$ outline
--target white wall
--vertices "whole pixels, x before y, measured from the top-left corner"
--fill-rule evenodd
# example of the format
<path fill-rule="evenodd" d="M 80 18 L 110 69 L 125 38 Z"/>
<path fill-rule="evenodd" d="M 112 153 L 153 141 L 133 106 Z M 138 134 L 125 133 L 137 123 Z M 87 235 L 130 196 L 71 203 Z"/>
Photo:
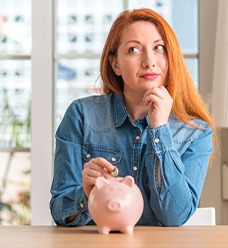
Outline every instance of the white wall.
<path fill-rule="evenodd" d="M 221 162 L 225 162 L 228 163 L 228 128 L 221 130 Z M 228 224 L 228 200 L 222 200 L 221 209 L 221 224 Z"/>
<path fill-rule="evenodd" d="M 211 107 L 212 88 L 213 74 L 214 69 L 215 47 L 216 29 L 218 10 L 218 4 L 219 0 L 200 0 L 200 29 L 204 31 L 200 33 L 200 92 L 204 97 L 209 107 Z M 206 206 L 212 206 L 216 208 L 216 224 L 228 224 L 228 201 L 222 199 L 222 173 L 221 166 L 223 161 L 228 161 L 228 156 L 227 152 L 228 148 L 228 129 L 222 129 L 218 130 L 219 146 L 216 152 L 216 158 L 213 164 L 209 169 L 204 187 L 200 205 L 201 207 Z"/>

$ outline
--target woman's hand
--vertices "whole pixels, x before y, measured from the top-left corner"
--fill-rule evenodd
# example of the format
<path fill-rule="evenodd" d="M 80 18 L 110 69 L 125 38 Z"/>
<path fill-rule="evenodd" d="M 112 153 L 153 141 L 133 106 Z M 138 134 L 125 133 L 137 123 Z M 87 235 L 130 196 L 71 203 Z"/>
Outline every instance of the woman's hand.
<path fill-rule="evenodd" d="M 152 89 L 147 90 L 145 94 L 144 95 L 143 101 L 145 105 L 149 107 L 148 111 L 148 115 L 150 124 L 150 126 L 154 127 L 166 124 L 168 120 L 171 110 L 173 102 L 173 100 L 170 95 L 166 88 L 163 86 L 159 86 L 161 87 L 150 88 Z"/>
<path fill-rule="evenodd" d="M 105 159 L 100 157 L 96 158 L 91 159 L 89 162 L 88 162 L 84 164 L 84 168 L 82 172 L 82 181 L 84 190 L 87 197 L 88 198 L 90 193 L 93 188 L 94 187 L 96 178 L 99 177 L 109 178 L 111 177 L 111 173 L 114 169 L 115 167 L 109 162 Z"/>

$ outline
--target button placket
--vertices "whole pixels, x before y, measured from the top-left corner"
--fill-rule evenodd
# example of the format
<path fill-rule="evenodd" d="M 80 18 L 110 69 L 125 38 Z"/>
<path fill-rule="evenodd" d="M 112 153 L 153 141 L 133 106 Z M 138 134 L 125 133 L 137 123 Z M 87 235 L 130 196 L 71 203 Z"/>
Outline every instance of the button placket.
<path fill-rule="evenodd" d="M 142 135 L 143 135 L 140 129 L 140 127 L 137 127 L 137 131 L 136 129 L 133 138 L 134 139 L 133 142 L 132 159 L 131 170 L 131 174 L 134 178 L 136 183 L 138 181 L 139 173 L 139 166 L 141 157 L 142 147 L 141 149 Z"/>

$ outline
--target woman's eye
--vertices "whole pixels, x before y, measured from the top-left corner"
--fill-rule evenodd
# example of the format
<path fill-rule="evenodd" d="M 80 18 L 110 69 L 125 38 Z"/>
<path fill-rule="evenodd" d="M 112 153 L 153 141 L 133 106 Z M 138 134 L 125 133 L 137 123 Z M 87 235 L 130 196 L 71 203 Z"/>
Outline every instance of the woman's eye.
<path fill-rule="evenodd" d="M 155 47 L 155 51 L 159 52 L 157 53 L 162 53 L 162 54 L 166 52 L 166 49 L 164 45 L 158 45 Z"/>
<path fill-rule="evenodd" d="M 129 53 L 134 53 L 139 51 L 139 49 L 135 47 L 130 47 L 128 50 Z"/>

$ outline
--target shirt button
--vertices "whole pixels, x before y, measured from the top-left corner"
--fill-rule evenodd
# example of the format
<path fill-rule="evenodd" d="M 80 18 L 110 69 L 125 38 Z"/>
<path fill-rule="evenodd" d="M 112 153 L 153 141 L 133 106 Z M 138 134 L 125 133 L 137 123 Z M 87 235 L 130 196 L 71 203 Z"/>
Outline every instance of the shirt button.
<path fill-rule="evenodd" d="M 92 156 L 89 154 L 87 154 L 86 157 L 89 158 Z"/>
<path fill-rule="evenodd" d="M 138 140 L 140 139 L 140 136 L 136 136 L 135 139 Z"/>
<path fill-rule="evenodd" d="M 115 159 L 117 158 L 113 157 L 111 158 L 112 162 L 115 162 L 117 160 Z"/>
<path fill-rule="evenodd" d="M 133 169 L 135 171 L 139 170 L 138 169 L 137 166 L 134 166 Z"/>
<path fill-rule="evenodd" d="M 84 204 L 82 203 L 80 203 L 80 207 L 83 208 L 84 208 Z"/>
<path fill-rule="evenodd" d="M 154 141 L 155 143 L 159 143 L 160 141 L 159 137 L 158 139 L 157 137 Z"/>

